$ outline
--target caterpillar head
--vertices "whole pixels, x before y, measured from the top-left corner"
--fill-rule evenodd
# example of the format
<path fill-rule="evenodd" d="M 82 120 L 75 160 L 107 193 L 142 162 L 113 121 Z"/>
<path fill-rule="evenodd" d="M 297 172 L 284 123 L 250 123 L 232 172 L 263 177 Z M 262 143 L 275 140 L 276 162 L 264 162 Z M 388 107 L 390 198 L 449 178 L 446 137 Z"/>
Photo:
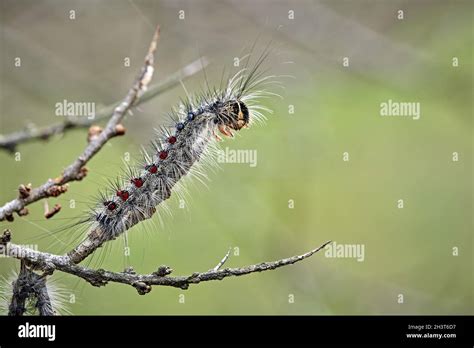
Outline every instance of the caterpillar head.
<path fill-rule="evenodd" d="M 233 136 L 231 129 L 237 131 L 243 128 L 248 126 L 250 118 L 248 107 L 241 101 L 237 100 L 230 100 L 222 106 L 219 116 L 220 121 L 218 125 L 218 129 L 225 135 L 229 136 Z"/>

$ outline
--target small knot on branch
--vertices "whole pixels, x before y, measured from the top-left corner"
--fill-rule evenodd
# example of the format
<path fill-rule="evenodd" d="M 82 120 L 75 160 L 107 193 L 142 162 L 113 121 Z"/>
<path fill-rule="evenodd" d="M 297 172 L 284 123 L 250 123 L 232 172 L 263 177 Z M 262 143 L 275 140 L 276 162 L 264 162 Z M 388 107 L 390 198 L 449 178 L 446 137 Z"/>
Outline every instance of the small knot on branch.
<path fill-rule="evenodd" d="M 9 229 L 5 229 L 1 238 L 0 239 L 0 244 L 5 245 L 11 241 L 11 230 Z"/>
<path fill-rule="evenodd" d="M 136 274 L 136 271 L 132 268 L 134 267 L 130 266 L 126 268 L 125 269 L 123 273 L 130 274 Z"/>
<path fill-rule="evenodd" d="M 88 171 L 87 167 L 81 167 L 81 168 L 77 174 L 76 173 L 75 180 L 80 181 L 87 175 Z"/>
<path fill-rule="evenodd" d="M 24 199 L 30 196 L 31 188 L 32 188 L 32 184 L 30 183 L 26 185 L 22 184 L 18 187 L 19 194 L 19 198 L 22 199 Z"/>
<path fill-rule="evenodd" d="M 153 272 L 154 275 L 161 277 L 163 277 L 172 273 L 173 271 L 173 269 L 165 265 L 161 265 L 157 270 L 158 271 Z"/>
<path fill-rule="evenodd" d="M 148 293 L 152 290 L 152 287 L 143 282 L 138 281 L 134 283 L 133 282 L 133 287 L 135 287 L 137 291 L 140 295 L 144 295 Z"/>
<path fill-rule="evenodd" d="M 87 175 L 88 171 L 88 169 L 84 166 L 80 168 L 80 169 L 72 171 L 69 172 L 66 168 L 66 170 L 62 175 L 54 179 L 54 181 L 53 181 L 57 186 L 62 185 L 66 187 L 67 190 L 67 187 L 63 184 L 70 181 L 80 181 Z M 84 162 L 83 158 L 79 157 L 78 159 L 82 162 Z"/>
<path fill-rule="evenodd" d="M 66 192 L 68 188 L 68 186 L 66 185 L 57 185 L 50 187 L 47 191 L 48 198 L 49 197 L 56 197 Z"/>
<path fill-rule="evenodd" d="M 88 131 L 87 142 L 90 143 L 96 139 L 99 136 L 103 129 L 99 126 L 94 125 L 90 127 Z"/>
<path fill-rule="evenodd" d="M 23 208 L 16 213 L 20 216 L 25 216 L 29 214 L 29 210 L 25 207 Z"/>
<path fill-rule="evenodd" d="M 126 128 L 121 124 L 117 124 L 114 129 L 114 135 L 117 136 L 121 136 L 125 134 L 126 132 Z"/>
<path fill-rule="evenodd" d="M 52 209 L 46 209 L 46 210 L 44 215 L 46 219 L 49 219 L 58 213 L 61 209 L 61 205 L 56 203 Z M 44 206 L 47 208 L 47 205 Z"/>
<path fill-rule="evenodd" d="M 99 269 L 95 272 L 98 274 L 96 274 L 91 277 L 86 279 L 90 284 L 96 287 L 99 287 L 104 286 L 109 282 L 106 280 L 104 280 L 104 276 L 105 270 L 103 269 Z"/>
<path fill-rule="evenodd" d="M 185 282 L 182 282 L 179 286 L 179 288 L 183 289 L 181 290 L 185 290 L 189 289 L 189 284 Z"/>
<path fill-rule="evenodd" d="M 90 278 L 86 280 L 92 285 L 96 287 L 98 287 L 105 286 L 107 283 L 108 282 L 102 279 L 92 278 Z"/>

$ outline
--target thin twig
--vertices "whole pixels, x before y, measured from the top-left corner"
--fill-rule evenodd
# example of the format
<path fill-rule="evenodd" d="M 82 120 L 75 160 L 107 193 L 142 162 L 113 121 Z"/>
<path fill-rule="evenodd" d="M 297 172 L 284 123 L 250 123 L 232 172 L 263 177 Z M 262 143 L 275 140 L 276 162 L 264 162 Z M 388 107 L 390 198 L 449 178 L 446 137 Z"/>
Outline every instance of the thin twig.
<path fill-rule="evenodd" d="M 56 196 L 66 191 L 68 182 L 82 180 L 87 173 L 87 169 L 84 166 L 104 145 L 107 141 L 113 137 L 124 133 L 123 128 L 120 123 L 126 113 L 137 101 L 141 95 L 145 92 L 153 74 L 154 53 L 155 53 L 159 36 L 159 27 L 157 27 L 152 40 L 143 66 L 139 75 L 134 84 L 120 104 L 114 108 L 112 115 L 104 129 L 94 139 L 90 141 L 83 153 L 70 165 L 64 171 L 62 175 L 54 180 L 50 179 L 44 184 L 36 188 L 30 190 L 29 195 L 24 198 L 19 197 L 7 203 L 2 207 L 0 207 L 0 221 L 6 219 L 10 221 L 13 220 L 13 212 L 19 212 L 27 205 L 47 197 Z"/>
<path fill-rule="evenodd" d="M 61 210 L 61 206 L 60 204 L 56 204 L 52 207 L 54 208 L 49 209 L 47 202 L 45 205 L 45 211 L 44 215 L 46 219 L 49 219 L 56 215 Z"/>
<path fill-rule="evenodd" d="M 216 271 L 220 269 L 225 263 L 228 259 L 230 255 L 231 249 L 230 247 L 228 251 L 226 254 L 218 264 L 213 268 L 208 271 Z"/>
<path fill-rule="evenodd" d="M 270 262 L 265 262 L 238 268 L 211 269 L 205 272 L 196 272 L 186 276 L 167 276 L 172 272 L 171 268 L 164 266 L 160 266 L 157 271 L 150 274 L 143 275 L 137 274 L 128 270 L 124 272 L 117 273 L 101 269 L 95 270 L 75 264 L 66 256 L 62 256 L 41 252 L 18 245 L 10 243 L 6 243 L 4 248 L 7 256 L 9 256 L 27 261 L 32 267 L 51 273 L 56 270 L 71 274 L 80 277 L 95 286 L 104 286 L 109 282 L 127 284 L 135 287 L 140 294 L 145 294 L 151 291 L 151 285 L 162 286 L 166 286 L 184 289 L 187 289 L 190 285 L 208 281 L 219 280 L 232 276 L 240 276 L 258 272 L 272 270 L 299 262 L 311 256 L 321 250 L 332 241 L 328 241 L 317 248 L 303 254 Z"/>

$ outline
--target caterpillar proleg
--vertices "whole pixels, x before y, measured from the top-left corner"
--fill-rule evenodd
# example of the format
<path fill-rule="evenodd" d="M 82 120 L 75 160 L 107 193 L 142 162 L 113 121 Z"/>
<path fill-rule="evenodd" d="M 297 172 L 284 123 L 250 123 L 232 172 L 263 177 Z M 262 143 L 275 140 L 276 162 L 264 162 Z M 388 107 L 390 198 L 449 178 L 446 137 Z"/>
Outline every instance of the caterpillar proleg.
<path fill-rule="evenodd" d="M 223 89 L 213 89 L 194 97 L 189 97 L 171 112 L 172 128 L 162 127 L 144 155 L 145 160 L 143 165 L 129 170 L 130 175 L 109 189 L 107 194 L 103 194 L 100 202 L 92 210 L 85 222 L 90 224 L 90 228 L 85 239 L 74 249 L 67 254 L 73 263 L 79 263 L 105 242 L 115 239 L 136 224 L 151 217 L 159 205 L 170 197 L 173 189 L 183 176 L 192 175 L 196 162 L 212 163 L 217 141 L 220 140 L 219 134 L 229 137 L 251 124 L 265 119 L 264 113 L 272 111 L 259 103 L 261 99 L 275 94 L 265 89 L 268 84 L 275 83 L 274 76 L 265 76 L 265 72 L 259 69 L 268 54 L 268 50 L 255 62 L 252 68 L 245 67 L 227 80 Z"/>

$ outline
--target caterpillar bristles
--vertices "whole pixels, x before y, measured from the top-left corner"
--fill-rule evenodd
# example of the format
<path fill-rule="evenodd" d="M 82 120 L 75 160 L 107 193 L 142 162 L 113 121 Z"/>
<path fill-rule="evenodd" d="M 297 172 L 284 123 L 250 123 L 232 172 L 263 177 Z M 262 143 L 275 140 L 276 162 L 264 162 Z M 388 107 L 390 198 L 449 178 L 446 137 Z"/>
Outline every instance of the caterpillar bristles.
<path fill-rule="evenodd" d="M 169 117 L 172 123 L 170 127 L 161 126 L 157 131 L 157 135 L 142 152 L 138 167 L 126 165 L 118 179 L 110 180 L 107 188 L 98 194 L 98 203 L 92 210 L 87 221 L 91 225 L 87 238 L 68 254 L 72 261 L 76 263 L 80 262 L 105 242 L 115 239 L 136 224 L 153 216 L 160 205 L 160 211 L 166 209 L 161 205 L 172 195 L 172 190 L 176 192 L 178 198 L 184 199 L 186 195 L 181 179 L 186 176 L 191 177 L 204 184 L 208 179 L 206 169 L 213 171 L 217 164 L 215 159 L 218 148 L 217 143 L 222 137 L 232 137 L 243 128 L 247 127 L 255 122 L 265 121 L 265 114 L 272 111 L 259 103 L 260 99 L 277 95 L 262 88 L 276 82 L 275 76 L 264 76 L 265 72 L 259 69 L 269 53 L 267 48 L 250 70 L 248 66 L 249 57 L 246 66 L 227 80 L 227 85 L 220 89 L 210 88 L 196 96 L 190 96 L 186 90 L 187 98 L 181 100 L 179 105 L 171 110 Z"/>

